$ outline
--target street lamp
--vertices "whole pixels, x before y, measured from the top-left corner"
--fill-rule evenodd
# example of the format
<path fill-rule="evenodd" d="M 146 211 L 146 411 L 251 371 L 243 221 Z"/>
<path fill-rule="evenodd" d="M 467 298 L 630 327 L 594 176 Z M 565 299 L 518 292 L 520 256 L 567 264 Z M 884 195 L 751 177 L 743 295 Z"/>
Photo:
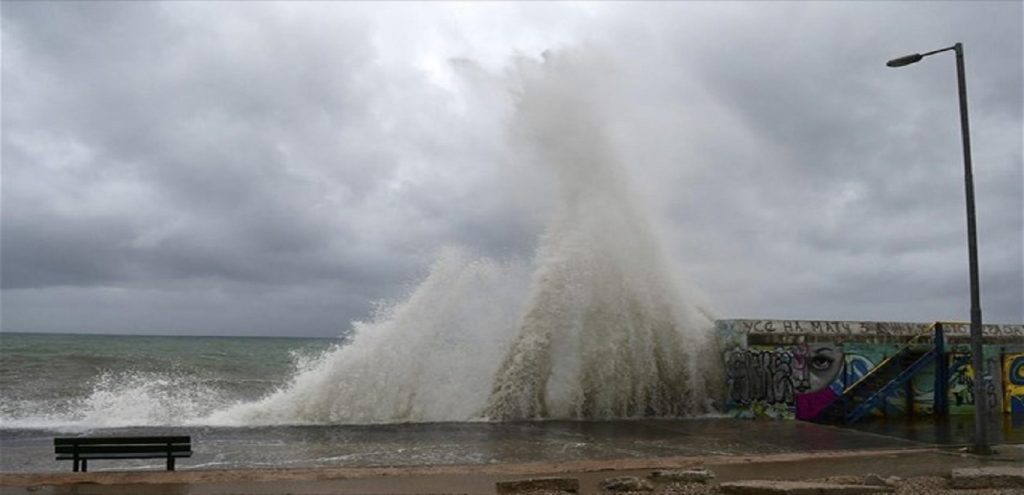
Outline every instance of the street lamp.
<path fill-rule="evenodd" d="M 975 433 L 974 453 L 987 454 L 992 453 L 988 443 L 988 405 L 985 392 L 985 384 L 984 361 L 982 353 L 982 311 L 981 313 L 974 193 L 966 89 L 963 47 L 961 42 L 949 47 L 921 54 L 913 54 L 890 60 L 886 65 L 890 67 L 901 67 L 915 63 L 930 55 L 951 50 L 955 51 L 957 71 L 964 168 L 970 280 L 971 304 L 970 310 L 971 316 L 970 338 L 972 358 L 972 365 L 974 371 Z"/>

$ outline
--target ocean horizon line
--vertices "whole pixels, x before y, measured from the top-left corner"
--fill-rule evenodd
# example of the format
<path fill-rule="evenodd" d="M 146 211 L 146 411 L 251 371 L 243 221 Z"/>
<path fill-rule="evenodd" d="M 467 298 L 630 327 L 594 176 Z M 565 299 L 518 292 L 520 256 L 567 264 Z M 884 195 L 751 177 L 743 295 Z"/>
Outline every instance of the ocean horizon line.
<path fill-rule="evenodd" d="M 273 335 L 225 335 L 203 334 L 139 334 L 117 333 L 76 332 L 28 331 L 18 331 L 0 330 L 0 336 L 7 335 L 42 335 L 65 336 L 85 336 L 108 337 L 141 337 L 164 338 L 220 338 L 285 339 L 302 339 L 335 340 L 341 338 L 342 334 L 333 337 L 315 336 Z"/>

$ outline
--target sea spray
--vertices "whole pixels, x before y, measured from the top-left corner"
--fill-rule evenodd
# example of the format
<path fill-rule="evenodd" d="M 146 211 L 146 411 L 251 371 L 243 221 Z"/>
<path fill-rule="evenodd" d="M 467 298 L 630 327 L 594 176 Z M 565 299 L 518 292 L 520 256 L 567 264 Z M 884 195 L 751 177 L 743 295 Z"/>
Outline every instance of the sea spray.
<path fill-rule="evenodd" d="M 238 405 L 210 416 L 213 424 L 360 423 L 486 419 L 668 417 L 708 412 L 721 378 L 711 334 L 712 319 L 680 291 L 672 269 L 634 195 L 603 126 L 607 117 L 599 112 L 602 94 L 589 83 L 608 66 L 601 60 L 577 51 L 545 56 L 544 62 L 521 60 L 518 67 L 517 109 L 512 127 L 519 159 L 549 170 L 559 186 L 559 207 L 543 236 L 532 263 L 477 258 L 449 248 L 405 301 L 387 307 L 370 322 L 356 323 L 351 342 L 325 355 L 313 366 L 295 376 L 289 385 L 261 401 Z"/>
<path fill-rule="evenodd" d="M 436 260 L 423 280 L 404 301 L 382 307 L 371 321 L 355 323 L 351 341 L 308 364 L 308 368 L 297 373 L 288 385 L 260 401 L 240 404 L 211 415 L 206 421 L 211 424 L 230 425 L 279 424 L 375 423 L 467 420 L 483 408 L 502 352 L 514 335 L 528 281 L 528 268 L 523 262 L 480 259 L 457 249 L 447 249 Z"/>
<path fill-rule="evenodd" d="M 222 387 L 200 379 L 196 375 L 182 372 L 147 372 L 123 370 L 115 372 L 106 372 L 91 380 L 87 387 L 89 391 L 85 396 L 64 396 L 43 400 L 20 400 L 6 397 L 0 421 L 1 427 L 19 429 L 51 429 L 61 431 L 81 431 L 95 428 L 193 424 L 202 424 L 208 415 L 230 402 L 230 394 Z"/>
<path fill-rule="evenodd" d="M 512 164 L 508 174 L 545 172 L 554 186 L 533 189 L 557 192 L 556 207 L 531 260 L 491 260 L 460 249 L 445 249 L 405 299 L 383 305 L 369 321 L 354 323 L 347 337 L 314 358 L 295 359 L 296 371 L 279 386 L 283 371 L 271 376 L 230 377 L 223 387 L 218 377 L 192 373 L 142 372 L 132 367 L 120 374 L 105 375 L 75 399 L 43 404 L 26 399 L 0 403 L 5 428 L 84 428 L 138 425 L 216 425 L 339 424 L 551 418 L 619 418 L 645 416 L 680 416 L 708 412 L 723 382 L 709 312 L 693 301 L 657 240 L 657 230 L 630 186 L 606 126 L 605 103 L 615 92 L 612 62 L 578 49 L 547 56 L 541 61 L 523 59 L 503 84 L 513 87 L 516 104 L 512 126 L 514 156 L 499 161 Z M 256 386 L 234 390 L 250 377 L 275 382 Z"/>
<path fill-rule="evenodd" d="M 561 187 L 560 211 L 542 238 L 527 305 L 517 337 L 505 355 L 483 415 L 491 419 L 676 416 L 709 411 L 720 372 L 714 360 L 701 358 L 713 350 L 709 313 L 686 300 L 676 286 L 672 272 L 628 184 L 603 125 L 607 117 L 598 112 L 602 95 L 590 84 L 608 62 L 577 51 L 547 56 L 543 64 L 522 64 L 522 87 L 514 129 L 534 160 L 555 172 Z"/>

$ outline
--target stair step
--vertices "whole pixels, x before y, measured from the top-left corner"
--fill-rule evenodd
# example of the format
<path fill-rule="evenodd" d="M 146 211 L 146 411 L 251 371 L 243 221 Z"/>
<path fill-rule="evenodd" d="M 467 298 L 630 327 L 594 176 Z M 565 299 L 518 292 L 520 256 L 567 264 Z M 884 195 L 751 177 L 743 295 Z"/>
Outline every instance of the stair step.
<path fill-rule="evenodd" d="M 935 357 L 932 350 L 924 352 L 910 350 L 905 348 L 902 352 L 892 357 L 883 365 L 871 371 L 859 381 L 845 391 L 842 397 L 823 410 L 814 421 L 819 422 L 837 422 L 852 423 L 864 417 L 883 404 L 890 397 L 897 397 L 904 386 L 895 384 L 897 380 L 904 382 L 920 371 L 925 357 Z"/>

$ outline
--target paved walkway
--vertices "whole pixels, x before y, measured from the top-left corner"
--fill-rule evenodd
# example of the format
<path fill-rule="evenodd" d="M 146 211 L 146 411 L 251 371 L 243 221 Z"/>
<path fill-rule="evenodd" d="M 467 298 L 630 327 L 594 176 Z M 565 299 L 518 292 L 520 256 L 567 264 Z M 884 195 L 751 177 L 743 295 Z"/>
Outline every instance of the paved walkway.
<path fill-rule="evenodd" d="M 449 493 L 494 494 L 496 481 L 545 476 L 571 476 L 580 480 L 580 494 L 597 494 L 600 481 L 615 476 L 647 476 L 654 470 L 703 466 L 713 471 L 718 482 L 752 479 L 781 479 L 796 480 L 842 476 L 862 476 L 871 473 L 884 477 L 948 476 L 953 468 L 996 466 L 1024 466 L 1024 449 L 1020 446 L 1001 446 L 997 456 L 979 457 L 951 450 L 927 449 L 874 450 L 738 456 L 687 457 L 483 465 L 388 468 L 318 468 L 263 470 L 201 470 L 170 472 L 70 473 L 39 475 L 3 475 L 1 494 L 61 495 L 65 494 L 216 495 L 243 493 L 258 495 L 284 494 L 307 495 L 332 493 L 341 494 L 378 494 Z"/>

